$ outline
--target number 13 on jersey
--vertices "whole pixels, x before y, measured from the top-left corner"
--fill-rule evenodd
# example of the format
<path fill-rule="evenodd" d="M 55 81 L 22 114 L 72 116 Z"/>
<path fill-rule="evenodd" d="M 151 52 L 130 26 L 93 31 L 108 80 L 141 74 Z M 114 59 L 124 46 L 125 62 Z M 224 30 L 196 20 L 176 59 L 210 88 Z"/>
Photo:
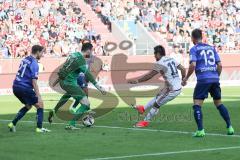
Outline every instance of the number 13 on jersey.
<path fill-rule="evenodd" d="M 211 65 L 215 65 L 216 64 L 215 55 L 213 50 L 202 50 L 200 53 L 200 55 L 204 57 L 205 65 L 206 66 Z"/>

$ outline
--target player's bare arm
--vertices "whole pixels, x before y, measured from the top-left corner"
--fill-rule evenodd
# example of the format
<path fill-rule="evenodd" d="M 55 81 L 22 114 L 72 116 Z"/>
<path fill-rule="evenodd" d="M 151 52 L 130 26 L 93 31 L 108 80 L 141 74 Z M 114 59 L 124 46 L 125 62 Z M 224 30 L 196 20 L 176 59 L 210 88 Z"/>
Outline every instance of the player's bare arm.
<path fill-rule="evenodd" d="M 53 82 L 52 86 L 54 87 L 59 83 L 60 79 L 58 78 Z"/>
<path fill-rule="evenodd" d="M 181 71 L 182 79 L 186 76 L 186 68 L 185 70 L 184 66 L 182 66 L 181 64 L 177 66 L 177 69 Z"/>
<path fill-rule="evenodd" d="M 99 90 L 104 96 L 106 93 L 106 92 L 104 88 L 98 84 L 97 83 L 95 80 L 95 77 L 91 74 L 92 73 L 88 70 L 87 69 L 85 74 L 86 78 Z"/>
<path fill-rule="evenodd" d="M 222 64 L 223 63 L 219 62 L 217 64 L 217 71 L 220 77 L 222 70 Z"/>
<path fill-rule="evenodd" d="M 32 80 L 33 88 L 38 98 L 38 104 L 39 106 L 43 106 L 43 102 L 40 94 L 39 88 L 37 83 L 37 79 L 34 79 Z"/>
<path fill-rule="evenodd" d="M 186 76 L 185 77 L 184 79 L 183 77 L 182 85 L 185 86 L 186 85 L 189 78 L 193 73 L 195 71 L 196 63 L 197 62 L 192 62 L 189 66 L 188 72 Z"/>
<path fill-rule="evenodd" d="M 96 71 L 98 70 L 96 69 L 92 66 L 90 66 L 90 71 L 95 74 L 96 74 L 100 71 Z"/>
<path fill-rule="evenodd" d="M 128 83 L 133 84 L 135 84 L 147 81 L 154 77 L 157 73 L 158 75 L 158 72 L 154 70 L 153 70 L 149 72 L 142 77 L 138 79 L 129 80 Z"/>

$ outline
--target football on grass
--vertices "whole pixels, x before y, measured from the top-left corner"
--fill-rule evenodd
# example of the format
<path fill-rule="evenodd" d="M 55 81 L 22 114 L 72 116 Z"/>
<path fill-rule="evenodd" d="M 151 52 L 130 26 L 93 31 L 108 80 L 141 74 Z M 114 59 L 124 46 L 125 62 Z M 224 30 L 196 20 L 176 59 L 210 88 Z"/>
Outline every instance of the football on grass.
<path fill-rule="evenodd" d="M 89 115 L 85 115 L 82 119 L 83 125 L 87 127 L 91 127 L 94 123 L 94 120 L 93 116 Z"/>

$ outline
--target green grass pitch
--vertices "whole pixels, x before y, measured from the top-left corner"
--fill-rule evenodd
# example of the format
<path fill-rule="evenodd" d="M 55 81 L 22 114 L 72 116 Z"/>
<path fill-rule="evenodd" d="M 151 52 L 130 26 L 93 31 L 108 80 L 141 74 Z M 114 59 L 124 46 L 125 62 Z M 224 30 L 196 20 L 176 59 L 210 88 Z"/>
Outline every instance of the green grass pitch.
<path fill-rule="evenodd" d="M 16 133 L 9 133 L 7 126 L 8 120 L 11 120 L 22 105 L 18 101 L 14 96 L 0 96 L 0 160 L 42 160 L 91 159 L 99 160 L 104 159 L 151 160 L 157 160 L 161 159 L 168 160 L 190 160 L 194 159 L 203 160 L 223 159 L 232 160 L 240 160 L 240 127 L 239 123 L 240 119 L 240 93 L 239 95 L 240 87 L 224 87 L 222 91 L 224 104 L 227 106 L 231 115 L 232 123 L 236 132 L 236 136 L 225 136 L 226 132 L 225 124 L 209 97 L 203 107 L 204 124 L 207 135 L 203 138 L 193 138 L 191 134 L 196 128 L 191 109 L 192 103 L 192 93 L 193 89 L 184 89 L 183 94 L 176 99 L 161 108 L 160 113 L 147 129 L 135 129 L 132 127 L 139 118 L 136 112 L 120 101 L 119 106 L 111 112 L 99 118 L 95 119 L 95 126 L 91 128 L 84 128 L 74 131 L 68 131 L 64 130 L 64 121 L 57 119 L 53 120 L 56 124 L 49 125 L 47 122 L 43 126 L 53 131 L 51 133 L 43 134 L 38 134 L 34 132 L 35 128 L 35 109 L 31 110 L 18 125 Z M 60 95 L 47 94 L 42 97 L 45 99 L 45 123 L 47 120 L 47 112 L 55 105 L 56 101 L 47 101 L 50 99 L 58 99 Z M 138 103 L 145 104 L 149 98 L 144 99 L 138 99 Z M 92 104 L 96 105 L 98 101 L 92 100 Z"/>

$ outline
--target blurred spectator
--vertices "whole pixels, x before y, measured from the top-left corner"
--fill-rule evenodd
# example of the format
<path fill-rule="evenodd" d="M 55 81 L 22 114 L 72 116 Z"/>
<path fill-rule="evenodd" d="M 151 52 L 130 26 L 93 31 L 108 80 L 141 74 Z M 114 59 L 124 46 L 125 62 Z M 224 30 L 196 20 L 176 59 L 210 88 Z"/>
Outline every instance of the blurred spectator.
<path fill-rule="evenodd" d="M 95 43 L 98 36 L 99 36 L 94 29 L 90 20 L 87 19 L 85 14 L 82 13 L 80 8 L 71 0 L 43 0 L 45 1 L 39 0 L 7 0 L 3 1 L 0 1 L 0 30 L 1 44 L 5 45 L 1 50 L 3 58 L 13 57 L 12 58 L 28 56 L 30 46 L 39 43 L 47 48 L 47 52 L 45 56 L 50 57 L 56 57 L 67 56 L 70 52 L 75 51 L 79 51 L 79 47 L 81 42 L 85 39 L 89 39 L 93 43 Z M 102 55 L 102 53 L 97 53 L 98 55 Z M 99 38 L 98 41 L 102 41 Z"/>
<path fill-rule="evenodd" d="M 6 45 L 2 45 L 4 46 L 1 46 L 1 58 L 10 58 L 10 53 L 8 47 Z"/>
<path fill-rule="evenodd" d="M 121 20 L 133 20 L 142 22 L 144 26 L 148 28 L 150 32 L 160 32 L 165 39 L 170 43 L 185 43 L 184 46 L 189 47 L 191 42 L 190 34 L 193 29 L 200 28 L 204 30 L 205 42 L 209 43 L 217 47 L 222 52 L 231 50 L 232 51 L 236 50 L 240 44 L 239 38 L 240 34 L 240 0 L 145 0 L 147 1 L 139 0 L 121 0 L 123 1 L 115 0 L 88 0 L 87 2 L 92 6 L 94 10 L 102 16 L 102 19 L 105 24 L 109 24 L 109 21 L 116 19 Z"/>
<path fill-rule="evenodd" d="M 111 21 L 117 20 L 127 20 L 140 21 L 151 32 L 159 32 L 163 38 L 172 45 L 172 43 L 180 43 L 187 51 L 191 43 L 190 33 L 195 28 L 201 28 L 204 32 L 204 41 L 213 45 L 221 52 L 237 52 L 240 47 L 240 0 L 120 0 L 86 0 L 99 15 L 104 23 L 111 29 Z M 21 57 L 25 56 L 29 53 L 29 49 L 31 45 L 38 43 L 46 47 L 48 51 L 45 56 L 52 57 L 66 56 L 71 52 L 78 49 L 77 45 L 88 38 L 95 46 L 94 53 L 98 55 L 109 55 L 104 50 L 103 45 L 108 42 L 101 42 L 101 35 L 96 32 L 92 23 L 76 4 L 71 0 L 9 0 L 2 0 L 0 3 L 0 31 L 1 43 L 7 47 L 10 54 L 6 57 Z"/>
<path fill-rule="evenodd" d="M 107 71 L 107 73 L 110 69 L 109 63 L 107 61 L 106 59 L 102 65 L 102 69 L 103 71 Z"/>

